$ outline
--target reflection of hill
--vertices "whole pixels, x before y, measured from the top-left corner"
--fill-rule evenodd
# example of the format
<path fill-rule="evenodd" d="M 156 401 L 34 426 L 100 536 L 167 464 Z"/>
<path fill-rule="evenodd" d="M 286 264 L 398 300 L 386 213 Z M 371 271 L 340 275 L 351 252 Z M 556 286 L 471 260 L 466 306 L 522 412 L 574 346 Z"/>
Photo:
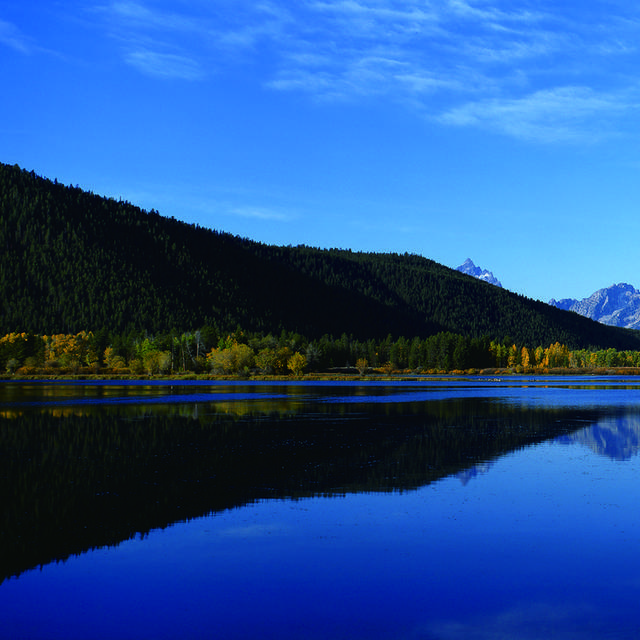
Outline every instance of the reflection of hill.
<path fill-rule="evenodd" d="M 285 498 L 353 492 L 411 489 L 464 470 L 518 448 L 572 431 L 587 420 L 595 422 L 603 418 L 602 412 L 520 408 L 480 399 L 469 401 L 365 405 L 316 404 L 308 406 L 305 413 L 257 411 L 240 416 L 218 411 L 215 404 L 77 408 L 78 414 L 55 414 L 25 409 L 19 417 L 0 417 L 0 494 L 4 497 L 0 525 L 0 580 L 40 564 L 62 559 L 93 547 L 116 544 L 141 532 L 263 498 Z"/>
<path fill-rule="evenodd" d="M 637 454 L 640 450 L 640 413 L 636 414 L 626 414 L 622 416 L 603 418 L 593 425 L 563 438 L 561 440 L 579 443 L 588 447 L 598 454 L 617 460 L 626 460 Z"/>

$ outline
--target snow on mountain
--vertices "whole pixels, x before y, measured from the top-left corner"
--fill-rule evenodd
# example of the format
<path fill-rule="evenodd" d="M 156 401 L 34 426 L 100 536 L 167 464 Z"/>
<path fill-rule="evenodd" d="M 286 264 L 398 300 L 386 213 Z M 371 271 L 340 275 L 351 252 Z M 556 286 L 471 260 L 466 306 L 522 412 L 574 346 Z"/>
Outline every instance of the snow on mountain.
<path fill-rule="evenodd" d="M 620 283 L 599 290 L 587 298 L 580 300 L 570 299 L 550 300 L 549 304 L 565 310 L 570 310 L 607 325 L 636 329 L 640 329 L 640 292 L 631 285 L 624 283 Z"/>
<path fill-rule="evenodd" d="M 558 308 L 574 312 L 604 324 L 609 325 L 640 330 L 640 290 L 635 289 L 632 285 L 625 283 L 619 283 L 597 291 L 587 298 L 581 300 L 569 298 L 559 300 L 551 299 L 549 304 Z M 469 257 L 462 265 L 458 266 L 456 270 L 487 282 L 502 288 L 500 281 L 489 271 L 476 266 Z"/>
<path fill-rule="evenodd" d="M 464 263 L 456 268 L 456 270 L 492 284 L 499 287 L 502 287 L 500 281 L 489 271 L 476 266 L 469 257 Z"/>

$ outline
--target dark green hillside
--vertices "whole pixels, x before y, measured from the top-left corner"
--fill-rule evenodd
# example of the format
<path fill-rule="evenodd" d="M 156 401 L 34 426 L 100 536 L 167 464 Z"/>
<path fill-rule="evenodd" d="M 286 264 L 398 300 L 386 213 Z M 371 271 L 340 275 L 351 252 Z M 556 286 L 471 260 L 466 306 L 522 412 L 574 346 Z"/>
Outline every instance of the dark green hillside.
<path fill-rule="evenodd" d="M 244 328 L 259 331 L 279 331 L 287 327 L 311 335 L 346 331 L 357 335 L 410 329 L 415 332 L 429 326 L 410 309 L 394 308 L 322 279 L 310 279 L 283 261 L 279 248 L 262 252 L 257 243 L 164 218 L 154 212 L 147 213 L 130 204 L 100 197 L 38 177 L 15 167 L 0 164 L 0 210 L 3 222 L 0 228 L 0 293 L 2 297 L 1 331 L 66 332 L 103 328 L 119 332 L 130 330 L 160 331 L 210 325 L 225 329 Z M 332 269 L 342 269 L 338 263 Z"/>
<path fill-rule="evenodd" d="M 0 164 L 0 333 L 19 331 L 46 333 L 107 329 L 113 332 L 187 330 L 208 325 L 225 332 L 239 326 L 249 331 L 268 332 L 294 331 L 311 338 L 346 333 L 362 339 L 396 336 L 425 336 L 444 330 L 471 336 L 509 337 L 520 344 L 539 345 L 559 341 L 573 348 L 592 346 L 639 349 L 640 341 L 636 333 L 606 326 L 486 284 L 417 255 L 355 253 L 351 251 L 269 246 L 163 217 L 154 211 L 148 213 L 128 203 L 102 197 L 54 182 L 12 166 Z"/>
<path fill-rule="evenodd" d="M 554 307 L 488 284 L 417 255 L 379 254 L 331 250 L 325 251 L 303 247 L 289 250 L 281 254 L 281 259 L 311 278 L 322 277 L 341 287 L 375 299 L 392 308 L 409 308 L 419 318 L 428 319 L 432 326 L 442 327 L 451 332 L 473 337 L 488 335 L 501 339 L 507 336 L 519 344 L 546 345 L 556 341 L 573 347 L 604 346 L 632 349 L 640 349 L 640 333 L 602 325 L 577 314 L 564 312 Z M 266 252 L 279 250 L 269 246 Z M 399 335 L 413 335 L 408 330 Z"/>

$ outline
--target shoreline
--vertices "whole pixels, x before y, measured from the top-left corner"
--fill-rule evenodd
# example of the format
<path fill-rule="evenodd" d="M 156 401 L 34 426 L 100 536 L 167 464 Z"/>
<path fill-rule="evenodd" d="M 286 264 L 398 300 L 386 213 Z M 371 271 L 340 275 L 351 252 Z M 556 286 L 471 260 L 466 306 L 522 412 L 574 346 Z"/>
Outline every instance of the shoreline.
<path fill-rule="evenodd" d="M 408 372 L 382 372 L 374 371 L 363 374 L 342 372 L 309 373 L 301 376 L 289 375 L 268 375 L 262 374 L 248 375 L 200 374 L 190 373 L 164 375 L 160 374 L 100 373 L 81 372 L 75 373 L 68 372 L 48 373 L 37 371 L 27 374 L 0 374 L 0 382 L 71 381 L 103 381 L 124 382 L 128 381 L 187 382 L 361 382 L 381 382 L 426 381 L 438 379 L 496 377 L 535 377 L 546 376 L 563 377 L 640 376 L 640 368 L 632 367 L 616 367 L 614 368 L 562 368 L 518 371 L 513 369 L 500 369 L 496 368 L 476 370 L 468 370 Z"/>

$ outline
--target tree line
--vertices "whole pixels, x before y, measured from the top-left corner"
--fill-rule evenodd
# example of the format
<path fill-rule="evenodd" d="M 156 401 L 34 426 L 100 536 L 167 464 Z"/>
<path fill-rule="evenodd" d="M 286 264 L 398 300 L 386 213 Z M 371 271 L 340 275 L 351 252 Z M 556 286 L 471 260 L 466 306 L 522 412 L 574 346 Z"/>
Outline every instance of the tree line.
<path fill-rule="evenodd" d="M 336 371 L 366 374 L 375 371 L 387 373 L 399 372 L 434 373 L 466 372 L 477 373 L 491 369 L 509 370 L 515 373 L 545 372 L 553 369 L 640 368 L 640 351 L 608 349 L 572 349 L 558 342 L 545 346 L 518 345 L 508 337 L 498 341 L 489 337 L 471 338 L 448 332 L 442 332 L 425 338 L 387 337 L 381 340 L 359 340 L 344 333 L 337 338 L 329 335 L 310 340 L 299 334 L 284 331 L 278 335 L 238 331 L 221 335 L 209 326 L 190 332 L 171 332 L 152 336 L 146 333 L 112 334 L 104 331 L 46 335 L 23 332 L 0 336 L 0 371 L 13 375 L 72 373 L 124 375 L 169 375 L 186 373 L 205 375 L 296 375 Z"/>

